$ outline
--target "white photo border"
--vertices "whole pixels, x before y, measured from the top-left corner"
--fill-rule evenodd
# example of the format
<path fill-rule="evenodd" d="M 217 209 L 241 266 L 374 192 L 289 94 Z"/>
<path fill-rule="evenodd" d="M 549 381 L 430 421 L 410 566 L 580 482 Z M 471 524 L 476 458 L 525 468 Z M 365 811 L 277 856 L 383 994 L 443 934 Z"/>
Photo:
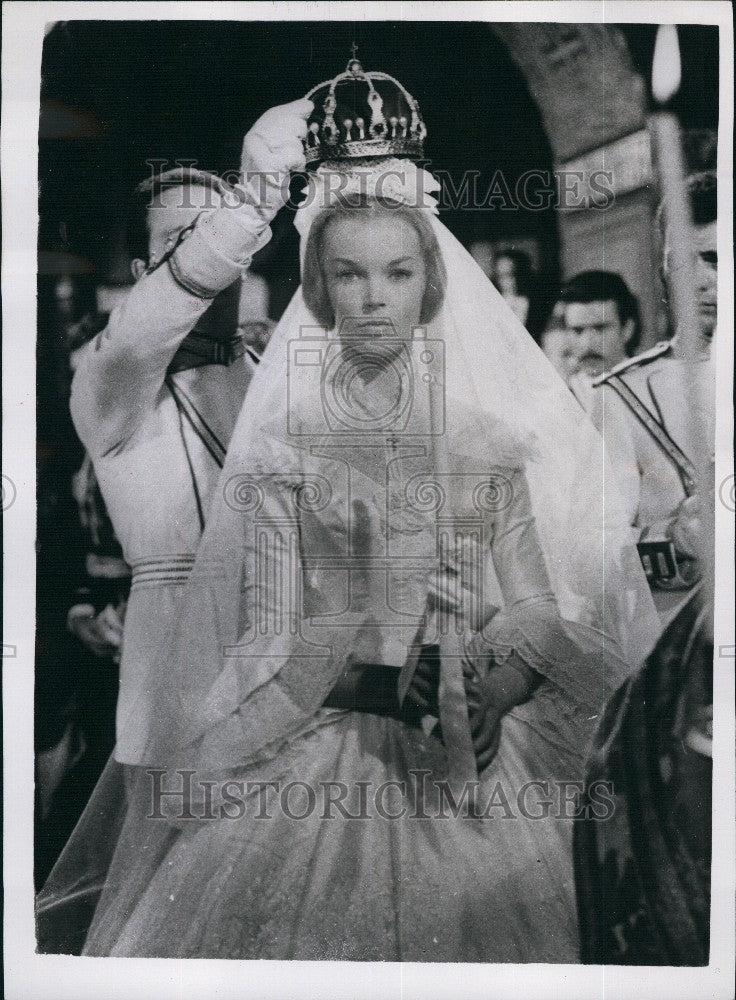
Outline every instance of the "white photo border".
<path fill-rule="evenodd" d="M 729 182 L 718 185 L 719 250 L 716 464 L 717 484 L 733 484 L 733 227 L 732 223 L 733 37 L 730 3 L 713 0 L 698 3 L 621 0 L 617 2 L 334 3 L 8 2 L 3 5 L 2 96 L 2 175 L 3 463 L 4 509 L 4 855 L 6 996 L 11 1000 L 56 1000 L 212 997 L 227 998 L 343 997 L 415 1000 L 431 997 L 540 998 L 558 994 L 568 1000 L 627 1000 L 632 997 L 693 1000 L 731 997 L 734 972 L 734 654 L 734 522 L 726 503 L 717 504 L 716 543 L 714 781 L 711 961 L 708 968 L 641 968 L 558 965 L 459 965 L 84 958 L 35 954 L 33 908 L 33 704 L 36 508 L 35 504 L 36 294 L 38 211 L 38 124 L 41 58 L 45 24 L 61 20 L 368 21 L 372 20 L 716 24 L 720 30 L 720 113 L 718 175 Z"/>

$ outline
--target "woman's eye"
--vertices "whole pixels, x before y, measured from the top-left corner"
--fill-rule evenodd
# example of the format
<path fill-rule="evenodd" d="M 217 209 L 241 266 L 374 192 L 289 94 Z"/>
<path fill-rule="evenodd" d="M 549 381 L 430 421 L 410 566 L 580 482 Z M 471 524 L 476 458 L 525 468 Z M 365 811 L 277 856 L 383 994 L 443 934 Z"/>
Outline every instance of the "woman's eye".
<path fill-rule="evenodd" d="M 405 269 L 394 269 L 390 274 L 391 279 L 403 280 L 412 277 L 413 273 L 411 270 Z"/>
<path fill-rule="evenodd" d="M 343 280 L 349 279 L 357 277 L 356 272 L 349 270 L 344 270 L 336 272 L 336 278 Z"/>

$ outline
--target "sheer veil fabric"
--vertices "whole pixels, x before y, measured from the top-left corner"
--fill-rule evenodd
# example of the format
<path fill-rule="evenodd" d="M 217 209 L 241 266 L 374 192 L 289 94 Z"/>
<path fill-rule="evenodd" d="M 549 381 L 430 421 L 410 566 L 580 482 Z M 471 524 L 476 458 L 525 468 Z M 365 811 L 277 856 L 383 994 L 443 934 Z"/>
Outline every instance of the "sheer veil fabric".
<path fill-rule="evenodd" d="M 577 402 L 480 268 L 434 213 L 433 179 L 407 162 L 391 161 L 363 169 L 360 181 L 369 195 L 390 175 L 379 196 L 427 212 L 448 275 L 443 307 L 431 322 L 420 328 L 368 388 L 355 374 L 335 330 L 322 330 L 298 289 L 267 346 L 238 420 L 177 621 L 170 623 L 169 655 L 156 665 L 138 712 L 152 720 L 145 768 L 127 770 L 127 818 L 111 804 L 110 782 L 120 783 L 120 766 L 113 762 L 39 899 L 40 926 L 52 929 L 69 899 L 95 897 L 113 863 L 96 919 L 94 954 L 110 954 L 123 911 L 130 912 L 175 839 L 178 823 L 146 825 L 148 769 L 187 769 L 214 781 L 260 761 L 278 761 L 294 741 L 309 740 L 334 714 L 320 707 L 342 671 L 354 660 L 390 664 L 409 672 L 417 644 L 452 639 L 461 656 L 470 636 L 525 646 L 536 668 L 552 682 L 557 698 L 590 715 L 645 657 L 656 641 L 659 623 L 599 437 Z M 507 561 L 502 570 L 490 556 L 500 517 L 522 496 L 530 509 L 549 587 L 544 602 L 550 615 L 526 615 L 524 593 Z M 312 178 L 304 206 L 296 213 L 303 249 L 312 222 L 350 192 L 351 179 L 336 188 L 324 166 Z M 457 664 L 444 662 L 440 701 L 463 700 Z M 552 614 L 561 654 L 546 657 L 540 631 Z M 444 726 L 447 758 L 453 758 L 452 732 Z M 585 651 L 583 659 L 565 656 L 571 646 Z"/>
<path fill-rule="evenodd" d="M 659 624 L 605 457 L 603 443 L 578 404 L 477 264 L 434 214 L 428 182 L 420 189 L 448 274 L 444 307 L 360 404 L 354 362 L 345 362 L 336 332 L 320 329 L 298 290 L 270 341 L 239 417 L 167 657 L 150 680 L 156 694 L 139 707 L 157 718 L 149 762 L 209 768 L 237 764 L 309 722 L 350 657 L 370 648 L 372 659 L 403 666 L 421 624 L 440 558 L 440 539 L 461 539 L 464 559 L 470 538 L 486 551 L 494 530 L 484 522 L 511 501 L 513 470 L 522 467 L 552 590 L 562 619 L 590 627 L 628 664 L 640 663 L 653 644 Z M 480 628 L 490 607 L 503 606 L 504 581 L 496 581 L 484 550 L 483 586 L 473 589 L 474 608 L 463 607 L 463 621 Z M 311 221 L 329 200 L 351 196 L 326 182 L 300 211 Z M 372 170 L 372 176 L 415 177 L 412 163 L 394 161 Z M 368 549 L 355 556 L 356 532 L 369 534 Z M 386 510 L 382 520 L 360 523 L 375 507 Z M 362 593 L 345 606 L 345 594 L 357 587 Z M 419 186 L 411 179 L 404 186 L 413 196 Z M 296 215 L 304 246 L 307 226 Z M 402 187 L 390 190 L 398 202 Z"/>

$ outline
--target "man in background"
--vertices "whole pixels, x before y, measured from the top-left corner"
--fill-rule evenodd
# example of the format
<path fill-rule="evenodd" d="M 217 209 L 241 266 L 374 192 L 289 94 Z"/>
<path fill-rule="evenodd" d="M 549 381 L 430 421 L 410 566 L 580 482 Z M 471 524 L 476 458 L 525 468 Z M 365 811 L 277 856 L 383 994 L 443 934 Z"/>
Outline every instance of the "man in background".
<path fill-rule="evenodd" d="M 588 763 L 586 788 L 604 780 L 613 791 L 612 811 L 606 823 L 588 818 L 575 827 L 575 858 L 582 961 L 599 964 L 706 966 L 709 960 L 710 926 L 713 700 L 713 607 L 697 583 L 700 570 L 698 558 L 715 545 L 694 489 L 694 464 L 704 443 L 694 440 L 691 400 L 697 400 L 708 435 L 705 446 L 712 452 L 715 405 L 712 353 L 717 317 L 717 188 L 715 174 L 701 173 L 687 178 L 694 226 L 692 251 L 696 280 L 698 330 L 701 357 L 694 361 L 676 357 L 676 346 L 667 341 L 598 379 L 605 445 L 630 496 L 633 526 L 663 624 L 663 635 L 645 664 L 611 699 L 594 740 Z M 669 234 L 664 232 L 664 270 L 668 273 Z M 693 394 L 682 391 L 688 382 Z"/>
<path fill-rule="evenodd" d="M 239 280 L 254 254 L 270 239 L 270 222 L 288 197 L 288 174 L 304 167 L 302 140 L 311 103 L 303 100 L 265 113 L 244 138 L 241 176 L 255 178 L 249 186 L 228 190 L 215 175 L 183 168 L 144 182 L 133 195 L 128 230 L 135 284 L 123 304 L 114 310 L 105 329 L 82 349 L 72 388 L 71 411 L 77 431 L 89 454 L 126 560 L 133 570 L 125 623 L 116 726 L 116 760 L 124 764 L 144 764 L 151 720 L 146 694 L 191 568 L 208 513 L 209 504 L 256 360 L 237 334 Z"/>
<path fill-rule="evenodd" d="M 561 291 L 559 300 L 564 317 L 565 326 L 570 335 L 577 370 L 580 374 L 571 387 L 585 405 L 586 383 L 636 353 L 641 337 L 638 302 L 622 277 L 612 271 L 592 270 L 580 273 L 566 282 Z"/>

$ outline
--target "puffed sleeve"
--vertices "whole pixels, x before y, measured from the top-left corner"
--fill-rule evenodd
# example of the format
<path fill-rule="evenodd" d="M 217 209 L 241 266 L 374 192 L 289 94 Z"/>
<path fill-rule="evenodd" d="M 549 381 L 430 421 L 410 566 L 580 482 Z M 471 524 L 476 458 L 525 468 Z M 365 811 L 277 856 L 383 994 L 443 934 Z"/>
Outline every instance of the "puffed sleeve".
<path fill-rule="evenodd" d="M 527 481 L 523 469 L 504 469 L 494 475 L 502 478 L 504 488 L 501 495 L 507 499 L 500 502 L 492 523 L 491 554 L 506 608 L 524 602 L 555 602 L 542 550 L 537 533 Z"/>
<path fill-rule="evenodd" d="M 550 682 L 560 692 L 564 692 L 564 701 L 580 706 L 599 707 L 606 693 L 612 690 L 630 672 L 614 643 L 595 627 L 563 619 L 553 593 L 534 519 L 527 482 L 523 470 L 519 469 L 508 476 L 511 487 L 509 504 L 495 518 L 491 552 L 505 604 L 483 627 L 480 645 L 476 643 L 475 654 L 487 657 L 489 663 L 502 662 L 510 657 L 520 661 Z"/>

